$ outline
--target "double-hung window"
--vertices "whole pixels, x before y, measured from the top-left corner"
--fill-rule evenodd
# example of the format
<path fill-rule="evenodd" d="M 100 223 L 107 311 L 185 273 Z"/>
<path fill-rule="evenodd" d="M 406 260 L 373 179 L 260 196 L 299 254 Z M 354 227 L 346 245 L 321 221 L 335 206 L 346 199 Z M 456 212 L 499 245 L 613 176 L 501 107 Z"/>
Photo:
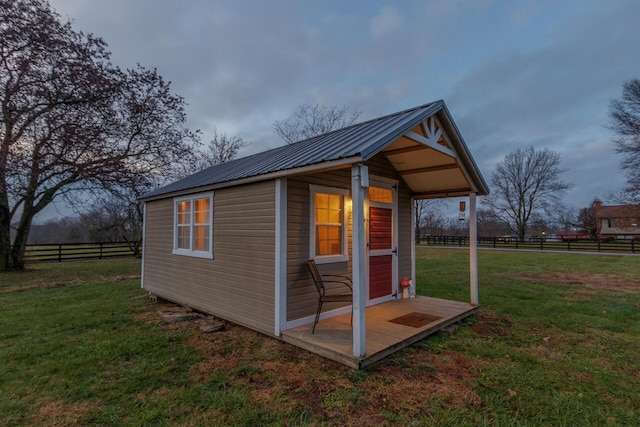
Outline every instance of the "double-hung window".
<path fill-rule="evenodd" d="M 344 189 L 311 185 L 310 190 L 310 256 L 318 263 L 340 262 L 348 260 L 347 231 L 348 216 L 345 208 L 348 190 Z"/>
<path fill-rule="evenodd" d="M 213 258 L 213 193 L 203 193 L 199 194 L 174 198 L 174 225 L 173 254 L 191 256 L 205 258 Z"/>

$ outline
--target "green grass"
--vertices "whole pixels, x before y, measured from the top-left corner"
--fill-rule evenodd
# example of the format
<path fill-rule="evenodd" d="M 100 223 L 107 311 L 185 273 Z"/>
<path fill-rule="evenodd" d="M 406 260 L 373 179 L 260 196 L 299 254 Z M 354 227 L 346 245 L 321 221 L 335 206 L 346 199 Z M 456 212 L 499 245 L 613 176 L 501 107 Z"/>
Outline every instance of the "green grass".
<path fill-rule="evenodd" d="M 635 257 L 481 251 L 479 255 L 480 297 L 482 308 L 477 316 L 464 321 L 455 335 L 434 335 L 361 372 L 355 371 L 241 327 L 228 324 L 225 333 L 203 334 L 193 325 L 164 326 L 157 318 L 158 304 L 150 303 L 139 286 L 139 260 L 125 259 L 32 265 L 29 271 L 0 274 L 0 425 L 370 425 L 640 425 L 640 261 Z M 468 256 L 466 251 L 418 248 L 418 293 L 443 298 L 468 301 Z"/>

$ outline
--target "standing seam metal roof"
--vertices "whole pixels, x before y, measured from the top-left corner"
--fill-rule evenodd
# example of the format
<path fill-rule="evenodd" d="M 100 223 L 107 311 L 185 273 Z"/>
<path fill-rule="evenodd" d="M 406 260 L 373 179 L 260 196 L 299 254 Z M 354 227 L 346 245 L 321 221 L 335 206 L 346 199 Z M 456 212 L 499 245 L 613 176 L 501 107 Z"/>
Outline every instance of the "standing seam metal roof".
<path fill-rule="evenodd" d="M 440 100 L 406 110 L 370 120 L 294 143 L 207 168 L 175 182 L 150 192 L 142 196 L 142 200 L 182 191 L 254 177 L 271 173 L 354 157 L 358 157 L 363 161 L 370 159 L 394 140 L 408 131 L 423 120 L 442 108 L 446 109 L 444 101 Z"/>

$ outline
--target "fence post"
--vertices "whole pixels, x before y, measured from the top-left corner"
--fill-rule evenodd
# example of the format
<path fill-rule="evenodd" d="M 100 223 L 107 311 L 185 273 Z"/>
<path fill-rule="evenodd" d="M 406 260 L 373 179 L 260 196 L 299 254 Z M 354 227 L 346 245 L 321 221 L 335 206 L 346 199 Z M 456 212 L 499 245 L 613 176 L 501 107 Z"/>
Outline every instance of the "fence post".
<path fill-rule="evenodd" d="M 62 244 L 59 244 L 58 247 L 58 262 L 62 262 Z"/>
<path fill-rule="evenodd" d="M 631 242 L 631 252 L 634 253 L 635 253 L 635 244 L 634 246 L 635 239 L 632 239 Z"/>
<path fill-rule="evenodd" d="M 103 255 L 103 244 L 102 242 L 98 243 L 100 244 L 99 259 L 102 259 Z"/>
<path fill-rule="evenodd" d="M 541 236 L 540 241 L 540 250 L 541 250 L 545 249 L 543 247 L 543 239 Z"/>
<path fill-rule="evenodd" d="M 601 243 L 600 239 L 597 239 L 597 248 L 598 252 L 601 252 Z"/>
<path fill-rule="evenodd" d="M 570 241 L 571 240 L 567 240 L 567 250 L 569 251 L 571 250 Z"/>

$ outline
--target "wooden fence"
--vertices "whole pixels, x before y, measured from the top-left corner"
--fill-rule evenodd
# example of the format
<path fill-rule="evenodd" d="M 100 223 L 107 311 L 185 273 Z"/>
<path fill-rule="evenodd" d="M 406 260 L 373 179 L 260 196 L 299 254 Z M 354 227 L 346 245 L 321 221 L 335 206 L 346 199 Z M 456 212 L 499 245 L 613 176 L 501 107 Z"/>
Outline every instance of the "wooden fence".
<path fill-rule="evenodd" d="M 529 238 L 524 240 L 520 240 L 514 237 L 478 237 L 478 248 L 492 248 L 515 249 L 569 251 L 596 252 L 627 253 L 640 253 L 640 242 L 632 240 L 554 240 L 543 238 Z M 420 239 L 420 244 L 425 245 L 448 246 L 468 246 L 469 242 L 469 236 L 427 236 Z"/>
<path fill-rule="evenodd" d="M 25 261 L 30 262 L 57 262 L 92 259 L 100 259 L 116 257 L 128 257 L 136 255 L 127 242 L 101 242 L 99 243 L 88 243 L 54 244 L 27 245 L 25 253 Z"/>

